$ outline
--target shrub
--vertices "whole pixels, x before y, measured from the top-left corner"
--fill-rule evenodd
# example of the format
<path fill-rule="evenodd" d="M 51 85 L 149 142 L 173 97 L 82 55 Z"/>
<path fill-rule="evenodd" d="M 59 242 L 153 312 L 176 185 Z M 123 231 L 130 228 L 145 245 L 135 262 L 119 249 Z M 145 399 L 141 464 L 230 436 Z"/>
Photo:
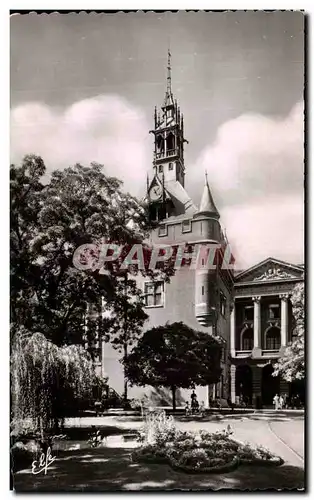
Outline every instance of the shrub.
<path fill-rule="evenodd" d="M 174 420 L 172 416 L 167 417 L 164 411 L 160 411 L 148 415 L 145 422 L 144 427 L 141 431 L 141 439 L 144 443 L 149 444 L 156 444 L 157 446 L 161 446 L 165 445 L 165 443 L 173 441 L 175 439 L 177 432 L 175 425 Z"/>
<path fill-rule="evenodd" d="M 36 432 L 36 427 L 34 424 L 33 420 L 30 418 L 14 418 L 11 423 L 11 432 L 10 434 L 13 439 L 19 437 L 21 438 L 24 437 L 32 435 Z"/>

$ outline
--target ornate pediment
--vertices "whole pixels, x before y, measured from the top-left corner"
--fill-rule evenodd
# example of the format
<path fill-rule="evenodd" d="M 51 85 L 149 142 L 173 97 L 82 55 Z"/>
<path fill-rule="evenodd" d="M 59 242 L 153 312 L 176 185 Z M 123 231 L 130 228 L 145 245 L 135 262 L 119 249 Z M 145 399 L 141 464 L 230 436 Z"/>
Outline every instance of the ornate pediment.
<path fill-rule="evenodd" d="M 258 284 L 263 283 L 278 281 L 300 280 L 304 278 L 304 270 L 302 266 L 291 264 L 271 258 L 269 258 L 241 273 L 236 276 L 235 282 L 240 284 L 249 282 Z"/>
<path fill-rule="evenodd" d="M 295 275 L 291 273 L 287 273 L 287 272 L 278 267 L 274 267 L 269 269 L 259 276 L 256 277 L 252 280 L 257 281 L 264 281 L 275 280 L 280 279 L 295 278 Z"/>

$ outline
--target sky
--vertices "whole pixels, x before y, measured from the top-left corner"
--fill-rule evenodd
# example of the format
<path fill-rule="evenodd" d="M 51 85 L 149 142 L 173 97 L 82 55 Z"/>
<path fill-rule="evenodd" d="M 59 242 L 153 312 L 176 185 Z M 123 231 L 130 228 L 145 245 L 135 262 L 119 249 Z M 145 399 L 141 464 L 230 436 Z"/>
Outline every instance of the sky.
<path fill-rule="evenodd" d="M 304 16 L 298 12 L 209 12 L 89 14 L 63 14 L 11 16 L 11 161 L 18 164 L 25 154 L 34 153 L 42 156 L 49 171 L 78 163 L 88 165 L 94 161 L 103 164 L 106 173 L 119 177 L 128 191 L 139 197 L 145 194 L 146 174 L 152 175 L 153 136 L 149 132 L 153 126 L 154 107 L 162 104 L 166 88 L 167 51 L 169 46 L 172 54 L 172 89 L 184 116 L 185 135 L 189 142 L 185 149 L 186 189 L 195 203 L 199 204 L 204 184 L 205 171 L 228 238 L 240 268 L 251 266 L 270 256 L 297 264 L 304 262 L 304 175 L 303 158 Z"/>

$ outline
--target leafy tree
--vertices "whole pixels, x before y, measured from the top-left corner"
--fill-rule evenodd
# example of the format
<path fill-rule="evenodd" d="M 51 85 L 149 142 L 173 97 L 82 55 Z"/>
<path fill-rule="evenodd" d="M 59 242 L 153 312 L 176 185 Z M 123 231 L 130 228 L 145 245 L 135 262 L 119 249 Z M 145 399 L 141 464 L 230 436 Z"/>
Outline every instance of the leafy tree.
<path fill-rule="evenodd" d="M 291 298 L 292 310 L 295 321 L 295 327 L 293 333 L 291 345 L 288 345 L 283 355 L 275 366 L 274 376 L 280 375 L 289 382 L 305 379 L 305 362 L 304 351 L 305 347 L 304 340 L 305 319 L 304 298 L 304 283 L 300 283 L 295 286 Z"/>
<path fill-rule="evenodd" d="M 136 276 L 138 269 L 133 265 L 122 275 L 117 263 L 106 263 L 101 273 L 99 267 L 100 251 L 91 251 L 88 257 L 92 259 L 92 265 L 85 270 L 79 269 L 73 265 L 73 255 L 81 245 L 92 244 L 97 250 L 103 242 L 122 245 L 124 249 L 118 263 L 122 261 L 134 244 L 142 244 L 152 227 L 147 217 L 147 207 L 122 189 L 122 182 L 115 178 L 106 176 L 102 166 L 94 163 L 88 168 L 78 164 L 60 171 L 54 171 L 44 183 L 46 169 L 43 160 L 36 155 L 27 155 L 20 166 L 11 165 L 10 171 L 11 183 L 11 257 L 11 326 L 12 346 L 16 346 L 15 339 L 23 327 L 30 333 L 40 332 L 50 341 L 49 352 L 56 352 L 57 346 L 88 343 L 92 358 L 96 353 L 95 344 L 96 336 L 109 342 L 126 356 L 129 348 L 140 335 L 147 316 L 144 310 L 142 292 L 137 288 Z M 153 279 L 162 272 L 166 281 L 172 273 L 170 269 L 156 271 L 144 270 L 140 271 Z M 110 317 L 102 317 L 102 297 L 111 313 Z M 145 256 L 146 262 L 151 250 L 146 246 Z M 125 398 L 127 398 L 127 387 L 125 383 Z"/>
<path fill-rule="evenodd" d="M 172 390 L 173 409 L 175 409 L 176 403 L 175 393 L 177 388 L 190 388 L 196 385 L 208 385 L 219 381 L 221 373 L 220 364 L 221 346 L 215 338 L 206 333 L 194 330 L 181 322 L 155 327 L 146 331 L 125 361 L 126 374 L 131 384 L 142 385 L 150 385 L 154 387 L 164 386 Z"/>
<path fill-rule="evenodd" d="M 13 334 L 22 326 L 33 332 L 39 331 L 58 345 L 82 342 L 86 304 L 99 311 L 101 296 L 113 308 L 116 315 L 116 325 L 112 321 L 99 323 L 99 315 L 89 315 L 88 335 L 92 338 L 97 328 L 102 327 L 102 333 L 109 333 L 116 344 L 125 340 L 125 332 L 137 334 L 145 319 L 135 280 L 130 279 L 136 272 L 131 267 L 126 294 L 121 282 L 119 268 L 115 265 L 107 266 L 110 272 L 102 273 L 93 267 L 83 271 L 73 266 L 73 254 L 78 247 L 85 244 L 98 244 L 103 241 L 123 245 L 127 248 L 144 241 L 150 227 L 147 217 L 145 206 L 129 194 L 122 192 L 122 182 L 104 174 L 101 165 L 93 164 L 89 167 L 77 165 L 52 173 L 49 181 L 44 185 L 45 165 L 40 157 L 29 155 L 24 158 L 21 166 L 11 165 L 11 317 Z M 121 336 L 121 325 L 122 317 L 132 324 Z M 130 299 L 135 294 L 138 300 Z M 129 299 L 126 308 L 126 295 Z"/>

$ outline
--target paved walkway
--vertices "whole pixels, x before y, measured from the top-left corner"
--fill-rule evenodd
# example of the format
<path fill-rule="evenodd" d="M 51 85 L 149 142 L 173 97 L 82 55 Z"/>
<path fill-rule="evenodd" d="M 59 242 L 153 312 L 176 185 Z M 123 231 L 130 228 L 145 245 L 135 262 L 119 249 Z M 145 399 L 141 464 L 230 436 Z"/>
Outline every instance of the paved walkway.
<path fill-rule="evenodd" d="M 210 432 L 226 429 L 229 424 L 234 432 L 234 437 L 240 441 L 263 446 L 284 459 L 286 464 L 303 468 L 304 464 L 304 418 L 296 417 L 285 420 L 278 419 L 274 417 L 266 420 L 263 418 L 241 416 L 241 418 L 236 417 L 232 418 L 225 418 L 213 421 L 199 420 L 186 421 L 183 419 L 176 420 L 178 428 L 188 431 L 195 430 L 206 430 Z M 78 419 L 69 419 L 68 424 L 72 426 L 108 426 L 117 427 L 125 429 L 139 429 L 143 424 L 140 419 L 132 420 L 128 418 L 111 416 L 113 417 L 89 417 Z"/>

